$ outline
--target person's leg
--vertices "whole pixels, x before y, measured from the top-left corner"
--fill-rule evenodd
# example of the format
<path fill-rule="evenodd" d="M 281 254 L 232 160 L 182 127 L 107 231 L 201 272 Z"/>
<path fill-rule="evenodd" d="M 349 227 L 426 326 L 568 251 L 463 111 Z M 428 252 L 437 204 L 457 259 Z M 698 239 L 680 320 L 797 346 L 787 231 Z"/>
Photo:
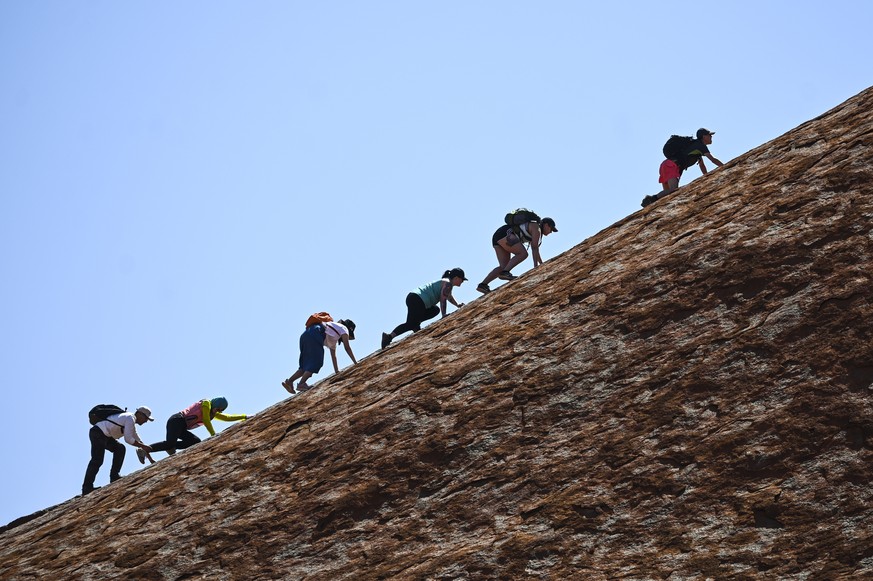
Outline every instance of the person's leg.
<path fill-rule="evenodd" d="M 174 455 L 177 449 L 184 449 L 201 441 L 198 437 L 188 430 L 186 421 L 184 417 L 181 413 L 176 413 L 169 418 L 166 426 L 167 432 L 165 441 L 156 443 L 151 445 L 152 451 L 166 451 L 170 455 Z"/>
<path fill-rule="evenodd" d="M 282 386 L 290 393 L 295 393 L 294 388 L 294 382 L 304 376 L 307 373 L 302 369 L 298 369 L 292 376 L 282 382 Z"/>
<path fill-rule="evenodd" d="M 96 425 L 89 430 L 89 438 L 91 446 L 91 459 L 87 467 L 82 488 L 82 493 L 87 494 L 95 489 L 94 484 L 97 474 L 104 461 L 105 451 L 105 441 L 107 438 Z"/>
<path fill-rule="evenodd" d="M 436 305 L 426 308 L 425 309 L 423 301 L 418 301 L 420 308 L 416 313 L 414 323 L 415 327 L 412 332 L 417 332 L 421 330 L 421 324 L 425 321 L 435 318 L 441 313 L 440 307 Z"/>
<path fill-rule="evenodd" d="M 510 247 L 505 242 L 501 242 L 501 247 L 508 252 L 513 255 L 507 263 L 505 263 L 504 272 L 508 273 L 516 266 L 528 258 L 528 252 L 524 245 L 520 242 Z"/>
<path fill-rule="evenodd" d="M 169 417 L 166 426 L 166 437 L 165 441 L 155 443 L 150 445 L 152 452 L 175 450 L 181 434 L 187 429 L 185 420 L 181 413 L 176 413 Z"/>
<path fill-rule="evenodd" d="M 201 439 L 189 430 L 185 429 L 179 436 L 179 440 L 176 444 L 176 449 L 185 449 L 198 443 L 201 442 Z"/>
<path fill-rule="evenodd" d="M 668 194 L 678 189 L 679 180 L 681 176 L 682 171 L 674 160 L 665 160 L 661 165 L 659 169 L 659 181 L 662 185 L 662 192 L 654 196 L 657 200 Z"/>
<path fill-rule="evenodd" d="M 304 385 L 309 376 L 304 376 L 307 371 L 303 368 L 307 365 L 307 361 L 310 356 L 310 344 L 311 337 L 307 334 L 310 328 L 309 328 L 300 336 L 299 343 L 300 356 L 299 357 L 299 368 L 292 376 L 282 382 L 282 386 L 291 394 L 295 394 L 294 382 L 302 378 Z"/>
<path fill-rule="evenodd" d="M 288 392 L 294 394 L 294 381 L 300 379 L 297 389 L 309 390 L 309 386 L 306 382 L 312 375 L 319 372 L 324 364 L 324 326 L 318 324 L 309 326 L 300 337 L 300 356 L 299 367 L 295 373 L 281 384 Z"/>
<path fill-rule="evenodd" d="M 418 332 L 421 328 L 421 323 L 437 316 L 441 312 L 439 306 L 434 306 L 427 308 L 420 296 L 414 293 L 410 293 L 407 297 L 407 306 L 408 308 L 407 321 L 395 328 L 391 334 L 383 333 L 382 344 L 383 349 L 398 335 L 409 331 Z"/>
<path fill-rule="evenodd" d="M 297 391 L 304 391 L 310 388 L 307 381 L 313 374 L 318 373 L 323 365 L 324 357 L 324 327 L 320 324 L 314 325 L 307 329 L 301 337 L 301 353 L 300 360 L 301 380 L 297 387 Z"/>
<path fill-rule="evenodd" d="M 427 319 L 426 314 L 427 310 L 421 297 L 414 293 L 408 293 L 406 300 L 406 305 L 408 310 L 406 322 L 397 326 L 390 335 L 392 339 L 399 335 L 409 331 L 416 331 L 420 330 L 420 323 Z"/>
<path fill-rule="evenodd" d="M 524 247 L 517 235 L 510 227 L 505 225 L 498 228 L 492 236 L 492 245 L 495 251 L 498 261 L 498 266 L 488 273 L 488 274 L 477 287 L 477 291 L 485 293 L 490 292 L 489 283 L 497 278 L 511 267 L 508 267 L 512 254 L 519 247 L 525 252 Z"/>
<path fill-rule="evenodd" d="M 126 449 L 124 445 L 112 438 L 107 438 L 105 446 L 106 450 L 112 452 L 113 456 L 110 472 L 110 482 L 114 482 L 121 478 L 120 471 L 123 465 L 126 453 Z"/>
<path fill-rule="evenodd" d="M 297 391 L 304 391 L 310 389 L 310 387 L 306 381 L 314 374 L 308 371 L 304 371 L 301 376 L 301 380 L 297 387 Z M 322 356 L 323 361 L 323 348 L 321 352 Z"/>
<path fill-rule="evenodd" d="M 500 273 L 504 271 L 511 258 L 510 252 L 503 248 L 499 243 L 493 247 L 495 251 L 498 261 L 498 266 L 488 273 L 488 274 L 479 285 L 477 288 L 479 291 L 481 286 L 490 291 L 488 288 L 488 284 L 497 278 Z"/>
<path fill-rule="evenodd" d="M 667 182 L 663 183 L 663 188 L 662 192 L 657 197 L 661 197 L 670 193 L 678 189 L 679 178 L 670 178 Z"/>
<path fill-rule="evenodd" d="M 645 196 L 642 201 L 641 206 L 645 208 L 659 199 L 678 189 L 678 184 L 682 171 L 675 161 L 667 159 L 662 162 L 659 168 L 659 182 L 662 186 L 662 191 L 656 194 Z"/>
<path fill-rule="evenodd" d="M 416 331 L 420 330 L 420 324 L 425 321 L 437 317 L 441 312 L 440 307 L 435 305 L 425 310 L 422 315 L 422 321 L 419 322 L 418 328 Z"/>

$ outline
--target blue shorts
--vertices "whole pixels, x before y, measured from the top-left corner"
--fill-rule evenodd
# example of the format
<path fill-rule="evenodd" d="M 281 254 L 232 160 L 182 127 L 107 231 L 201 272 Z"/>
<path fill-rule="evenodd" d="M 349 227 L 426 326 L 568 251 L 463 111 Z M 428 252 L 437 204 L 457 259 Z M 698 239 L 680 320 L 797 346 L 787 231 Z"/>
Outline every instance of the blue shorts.
<path fill-rule="evenodd" d="M 324 361 L 324 350 L 325 328 L 320 324 L 316 324 L 309 327 L 300 337 L 300 352 L 299 367 L 300 369 L 314 374 L 319 372 L 323 365 Z"/>

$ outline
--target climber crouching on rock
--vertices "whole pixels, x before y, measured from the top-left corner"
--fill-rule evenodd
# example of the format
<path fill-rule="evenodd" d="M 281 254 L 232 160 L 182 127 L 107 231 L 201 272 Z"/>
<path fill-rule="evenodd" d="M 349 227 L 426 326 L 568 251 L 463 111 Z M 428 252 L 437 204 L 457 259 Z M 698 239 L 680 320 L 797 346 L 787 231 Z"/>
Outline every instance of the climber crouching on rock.
<path fill-rule="evenodd" d="M 167 433 L 165 441 L 155 443 L 150 446 L 151 452 L 166 451 L 172 456 L 179 449 L 184 449 L 200 442 L 200 438 L 190 431 L 200 426 L 205 426 L 212 437 L 216 433 L 211 423 L 213 419 L 230 422 L 244 420 L 248 417 L 244 414 L 234 415 L 227 415 L 223 413 L 228 408 L 228 403 L 225 397 L 217 397 L 219 398 L 199 400 L 184 410 L 172 415 L 168 420 L 166 426 Z M 154 464 L 154 460 L 141 449 L 137 449 L 137 455 L 140 463 L 144 464 L 147 457 Z"/>

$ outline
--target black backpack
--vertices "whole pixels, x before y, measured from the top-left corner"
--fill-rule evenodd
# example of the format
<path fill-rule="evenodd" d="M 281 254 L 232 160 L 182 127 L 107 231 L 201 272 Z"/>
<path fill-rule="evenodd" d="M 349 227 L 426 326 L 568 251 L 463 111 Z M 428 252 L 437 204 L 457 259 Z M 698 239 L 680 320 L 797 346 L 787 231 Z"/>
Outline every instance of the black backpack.
<path fill-rule="evenodd" d="M 124 409 L 112 404 L 98 404 L 91 409 L 88 416 L 90 424 L 93 425 L 101 421 L 109 421 L 114 424 L 119 426 L 121 425 L 108 419 L 108 417 L 117 414 L 126 412 L 126 408 Z"/>
<path fill-rule="evenodd" d="M 689 160 L 688 152 L 693 148 L 694 137 L 686 136 L 672 135 L 667 141 L 663 147 L 663 153 L 666 159 L 674 161 L 679 165 L 680 169 L 686 169 L 692 165 L 697 160 Z"/>
<path fill-rule="evenodd" d="M 515 229 L 519 226 L 531 222 L 540 222 L 541 218 L 534 212 L 525 208 L 519 208 L 511 212 L 510 212 L 505 215 L 505 223 Z"/>

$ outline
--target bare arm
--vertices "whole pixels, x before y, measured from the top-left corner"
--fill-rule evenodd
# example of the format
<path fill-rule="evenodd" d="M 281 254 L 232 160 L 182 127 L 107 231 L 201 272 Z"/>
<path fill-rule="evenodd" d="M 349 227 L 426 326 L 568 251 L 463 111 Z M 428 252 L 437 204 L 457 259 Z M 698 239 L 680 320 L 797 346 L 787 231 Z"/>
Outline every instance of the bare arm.
<path fill-rule="evenodd" d="M 706 157 L 711 161 L 717 166 L 719 167 L 725 164 L 722 163 L 722 162 L 710 154 L 706 154 Z"/>
<path fill-rule="evenodd" d="M 535 267 L 543 263 L 540 254 L 539 248 L 542 242 L 542 235 L 539 228 L 539 224 L 532 221 L 528 227 L 528 232 L 531 237 L 531 242 L 530 244 L 533 255 L 534 267 Z"/>
<path fill-rule="evenodd" d="M 130 445 L 141 448 L 147 453 L 151 452 L 151 447 L 145 444 L 140 437 L 136 428 L 136 423 L 133 417 L 124 416 L 122 428 L 123 439 Z"/>
<path fill-rule="evenodd" d="M 335 349 L 329 348 L 329 349 L 331 356 L 333 366 L 335 373 L 339 373 L 337 358 Z"/>
<path fill-rule="evenodd" d="M 349 339 L 348 335 L 344 335 L 340 338 L 347 353 L 353 362 L 353 365 L 357 363 L 356 359 L 351 348 Z"/>
<path fill-rule="evenodd" d="M 452 283 L 443 280 L 440 297 L 441 318 L 446 316 L 446 301 L 451 302 L 457 309 L 464 305 L 458 303 L 452 296 Z"/>

